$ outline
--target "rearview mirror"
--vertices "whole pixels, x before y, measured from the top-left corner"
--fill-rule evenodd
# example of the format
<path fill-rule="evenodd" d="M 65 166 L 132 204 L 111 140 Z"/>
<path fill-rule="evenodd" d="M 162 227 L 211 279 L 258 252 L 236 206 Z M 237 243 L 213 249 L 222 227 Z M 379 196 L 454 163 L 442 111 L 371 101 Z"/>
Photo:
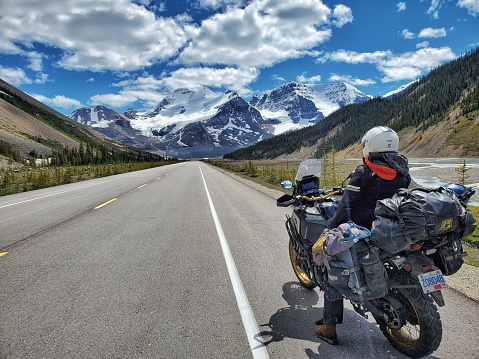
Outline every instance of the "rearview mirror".
<path fill-rule="evenodd" d="M 292 188 L 293 185 L 291 181 L 287 180 L 283 181 L 282 180 L 281 184 L 284 189 L 288 189 Z"/>

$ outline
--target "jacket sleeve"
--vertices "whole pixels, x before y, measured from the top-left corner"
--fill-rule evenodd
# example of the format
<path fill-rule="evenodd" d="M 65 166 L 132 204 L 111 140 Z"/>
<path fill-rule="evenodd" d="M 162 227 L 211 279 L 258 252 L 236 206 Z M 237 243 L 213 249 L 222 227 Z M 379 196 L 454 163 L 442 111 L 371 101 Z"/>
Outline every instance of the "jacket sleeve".
<path fill-rule="evenodd" d="M 360 202 L 361 194 L 361 188 L 363 184 L 365 178 L 364 169 L 360 165 L 353 173 L 350 180 L 349 184 L 345 188 L 344 194 L 332 219 L 327 228 L 337 228 L 340 224 L 352 221 L 352 208 Z"/>

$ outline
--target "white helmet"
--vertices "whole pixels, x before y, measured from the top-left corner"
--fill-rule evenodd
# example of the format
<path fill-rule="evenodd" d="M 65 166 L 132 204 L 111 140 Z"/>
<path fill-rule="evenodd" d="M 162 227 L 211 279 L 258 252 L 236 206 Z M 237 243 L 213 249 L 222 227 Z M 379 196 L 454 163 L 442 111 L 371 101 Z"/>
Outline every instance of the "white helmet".
<path fill-rule="evenodd" d="M 363 147 L 363 156 L 366 157 L 373 152 L 397 152 L 399 145 L 399 139 L 397 133 L 393 130 L 387 127 L 383 126 L 378 126 L 369 130 L 362 138 L 361 143 Z"/>

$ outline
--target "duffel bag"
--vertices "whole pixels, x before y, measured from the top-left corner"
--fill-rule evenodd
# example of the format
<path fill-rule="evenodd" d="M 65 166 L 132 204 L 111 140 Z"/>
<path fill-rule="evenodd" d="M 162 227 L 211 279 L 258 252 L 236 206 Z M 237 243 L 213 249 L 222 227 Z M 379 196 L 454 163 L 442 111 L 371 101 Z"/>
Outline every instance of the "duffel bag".
<path fill-rule="evenodd" d="M 371 241 L 381 249 L 392 253 L 396 253 L 407 248 L 407 243 L 425 242 L 430 241 L 434 244 L 439 244 L 447 237 L 452 240 L 463 237 L 466 230 L 466 220 L 470 212 L 463 206 L 453 191 L 440 187 L 435 189 L 425 189 L 419 188 L 407 190 L 401 189 L 390 198 L 378 201 L 375 210 L 376 219 L 373 224 L 371 235 Z M 470 224 L 466 232 L 470 232 Z"/>

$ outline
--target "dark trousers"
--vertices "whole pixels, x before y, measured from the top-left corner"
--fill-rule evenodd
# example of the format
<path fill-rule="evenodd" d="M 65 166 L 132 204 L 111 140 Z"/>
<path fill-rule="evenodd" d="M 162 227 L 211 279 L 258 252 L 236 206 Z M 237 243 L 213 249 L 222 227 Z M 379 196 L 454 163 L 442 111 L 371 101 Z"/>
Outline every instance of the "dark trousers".
<path fill-rule="evenodd" d="M 344 307 L 343 299 L 335 300 L 328 300 L 329 293 L 326 293 L 329 291 L 329 287 L 325 287 L 324 297 L 323 318 L 323 322 L 328 323 L 341 324 L 343 319 L 343 315 Z"/>

